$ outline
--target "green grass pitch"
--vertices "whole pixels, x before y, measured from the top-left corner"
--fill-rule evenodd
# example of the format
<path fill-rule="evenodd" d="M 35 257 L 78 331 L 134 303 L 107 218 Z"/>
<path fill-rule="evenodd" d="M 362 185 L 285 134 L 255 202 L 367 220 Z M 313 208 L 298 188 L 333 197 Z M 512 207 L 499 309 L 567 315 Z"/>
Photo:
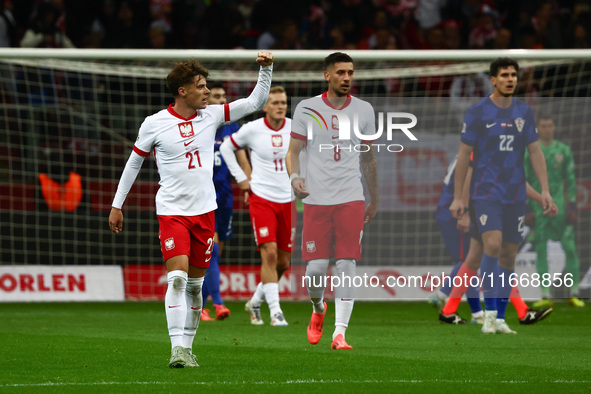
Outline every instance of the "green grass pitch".
<path fill-rule="evenodd" d="M 591 385 L 591 305 L 579 309 L 558 302 L 553 313 L 544 321 L 532 326 L 519 326 L 514 310 L 509 305 L 507 322 L 519 335 L 483 335 L 477 325 L 455 326 L 439 324 L 435 310 L 424 302 L 356 303 L 346 339 L 355 348 L 350 351 L 331 351 L 330 346 L 334 320 L 334 303 L 329 302 L 324 337 L 315 347 L 307 342 L 306 331 L 312 307 L 306 302 L 283 302 L 282 306 L 290 326 L 286 327 L 269 327 L 268 310 L 263 306 L 266 326 L 251 326 L 242 303 L 230 302 L 231 317 L 224 321 L 201 322 L 194 345 L 200 368 L 170 370 L 167 365 L 170 352 L 163 303 L 62 303 L 0 304 L 0 392 L 116 393 L 185 392 L 331 392 L 345 393 L 466 392 L 516 393 L 533 392 L 589 392 Z M 470 314 L 464 302 L 459 311 L 466 318 Z"/>

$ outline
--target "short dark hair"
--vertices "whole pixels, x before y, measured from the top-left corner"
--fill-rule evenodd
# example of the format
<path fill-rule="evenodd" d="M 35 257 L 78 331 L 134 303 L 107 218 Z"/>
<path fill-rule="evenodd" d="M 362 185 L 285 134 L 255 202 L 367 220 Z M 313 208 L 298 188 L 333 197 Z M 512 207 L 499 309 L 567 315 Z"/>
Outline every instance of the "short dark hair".
<path fill-rule="evenodd" d="M 209 90 L 218 89 L 225 89 L 222 83 L 216 82 L 214 82 L 210 84 L 209 83 L 208 88 Z"/>
<path fill-rule="evenodd" d="M 552 114 L 548 113 L 541 113 L 538 115 L 537 122 L 538 122 L 542 120 L 550 120 L 554 121 Z"/>
<path fill-rule="evenodd" d="M 340 52 L 335 52 L 326 57 L 324 62 L 325 64 L 325 69 L 327 69 L 332 65 L 337 64 L 335 63 L 348 62 L 353 63 L 353 59 L 348 55 L 344 53 Z"/>
<path fill-rule="evenodd" d="M 167 77 L 167 86 L 171 94 L 175 97 L 179 96 L 178 90 L 180 87 L 192 82 L 195 76 L 199 75 L 206 79 L 209 75 L 208 70 L 195 59 L 191 59 L 184 62 L 177 64 L 170 72 Z"/>
<path fill-rule="evenodd" d="M 516 60 L 506 57 L 501 57 L 493 61 L 490 65 L 490 76 L 492 77 L 496 77 L 500 69 L 509 67 L 513 66 L 515 68 L 516 72 L 519 72 L 519 66 Z"/>

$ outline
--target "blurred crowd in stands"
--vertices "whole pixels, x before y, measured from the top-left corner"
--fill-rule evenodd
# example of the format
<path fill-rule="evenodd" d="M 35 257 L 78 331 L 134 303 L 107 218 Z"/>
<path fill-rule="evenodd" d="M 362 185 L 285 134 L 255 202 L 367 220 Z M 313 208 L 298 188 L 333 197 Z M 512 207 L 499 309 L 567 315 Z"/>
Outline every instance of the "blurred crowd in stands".
<path fill-rule="evenodd" d="M 32 47 L 218 49 L 339 49 L 527 49 L 588 48 L 591 25 L 591 7 L 588 1 L 578 0 L 355 0 L 30 0 L 0 0 L 0 47 Z"/>

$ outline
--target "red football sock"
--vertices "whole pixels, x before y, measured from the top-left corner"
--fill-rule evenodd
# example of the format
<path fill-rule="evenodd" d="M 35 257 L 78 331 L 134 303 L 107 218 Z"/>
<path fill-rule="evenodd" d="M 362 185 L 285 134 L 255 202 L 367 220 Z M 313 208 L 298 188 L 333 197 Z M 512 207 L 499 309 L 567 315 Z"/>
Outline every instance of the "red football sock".
<path fill-rule="evenodd" d="M 517 312 L 519 320 L 525 317 L 529 309 L 525 302 L 523 300 L 520 295 L 520 293 L 517 287 L 513 287 L 510 296 L 510 300 Z"/>
<path fill-rule="evenodd" d="M 452 314 L 457 312 L 458 307 L 462 297 L 465 293 L 470 285 L 470 278 L 476 275 L 476 271 L 469 269 L 463 262 L 457 273 L 455 278 L 461 277 L 461 282 L 459 287 L 454 285 L 445 306 L 442 311 L 443 314 L 448 315 Z M 454 281 L 452 280 L 452 284 L 460 282 L 459 280 Z"/>

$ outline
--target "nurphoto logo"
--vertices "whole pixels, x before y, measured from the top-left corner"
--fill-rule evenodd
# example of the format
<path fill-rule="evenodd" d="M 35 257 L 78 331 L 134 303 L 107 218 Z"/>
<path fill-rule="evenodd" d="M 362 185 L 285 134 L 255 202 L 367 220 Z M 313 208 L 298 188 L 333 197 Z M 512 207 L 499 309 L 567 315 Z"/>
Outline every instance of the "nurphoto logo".
<path fill-rule="evenodd" d="M 370 148 L 368 142 L 375 141 L 379 139 L 385 132 L 387 141 L 392 141 L 394 132 L 398 130 L 403 132 L 409 140 L 414 141 L 418 140 L 414 134 L 409 130 L 417 125 L 417 118 L 414 114 L 405 112 L 379 112 L 377 116 L 378 124 L 376 131 L 373 135 L 361 134 L 359 122 L 360 114 L 354 113 L 351 120 L 347 114 L 333 114 L 330 122 L 332 130 L 338 130 L 338 140 L 344 141 L 352 139 L 351 129 L 353 134 L 364 143 L 338 147 L 342 150 L 352 150 L 358 152 L 367 152 Z M 304 113 L 310 117 L 307 124 L 307 135 L 308 140 L 312 140 L 314 136 L 313 131 L 314 125 L 313 120 L 320 126 L 321 131 L 329 129 L 327 122 L 321 114 L 306 107 L 304 108 L 312 110 L 315 114 Z M 399 144 L 378 144 L 374 143 L 373 146 L 379 152 L 382 148 L 392 153 L 404 151 L 404 147 Z M 319 144 L 319 151 L 326 150 L 334 150 L 333 144 Z M 401 123 L 399 119 L 405 119 L 409 122 Z"/>

